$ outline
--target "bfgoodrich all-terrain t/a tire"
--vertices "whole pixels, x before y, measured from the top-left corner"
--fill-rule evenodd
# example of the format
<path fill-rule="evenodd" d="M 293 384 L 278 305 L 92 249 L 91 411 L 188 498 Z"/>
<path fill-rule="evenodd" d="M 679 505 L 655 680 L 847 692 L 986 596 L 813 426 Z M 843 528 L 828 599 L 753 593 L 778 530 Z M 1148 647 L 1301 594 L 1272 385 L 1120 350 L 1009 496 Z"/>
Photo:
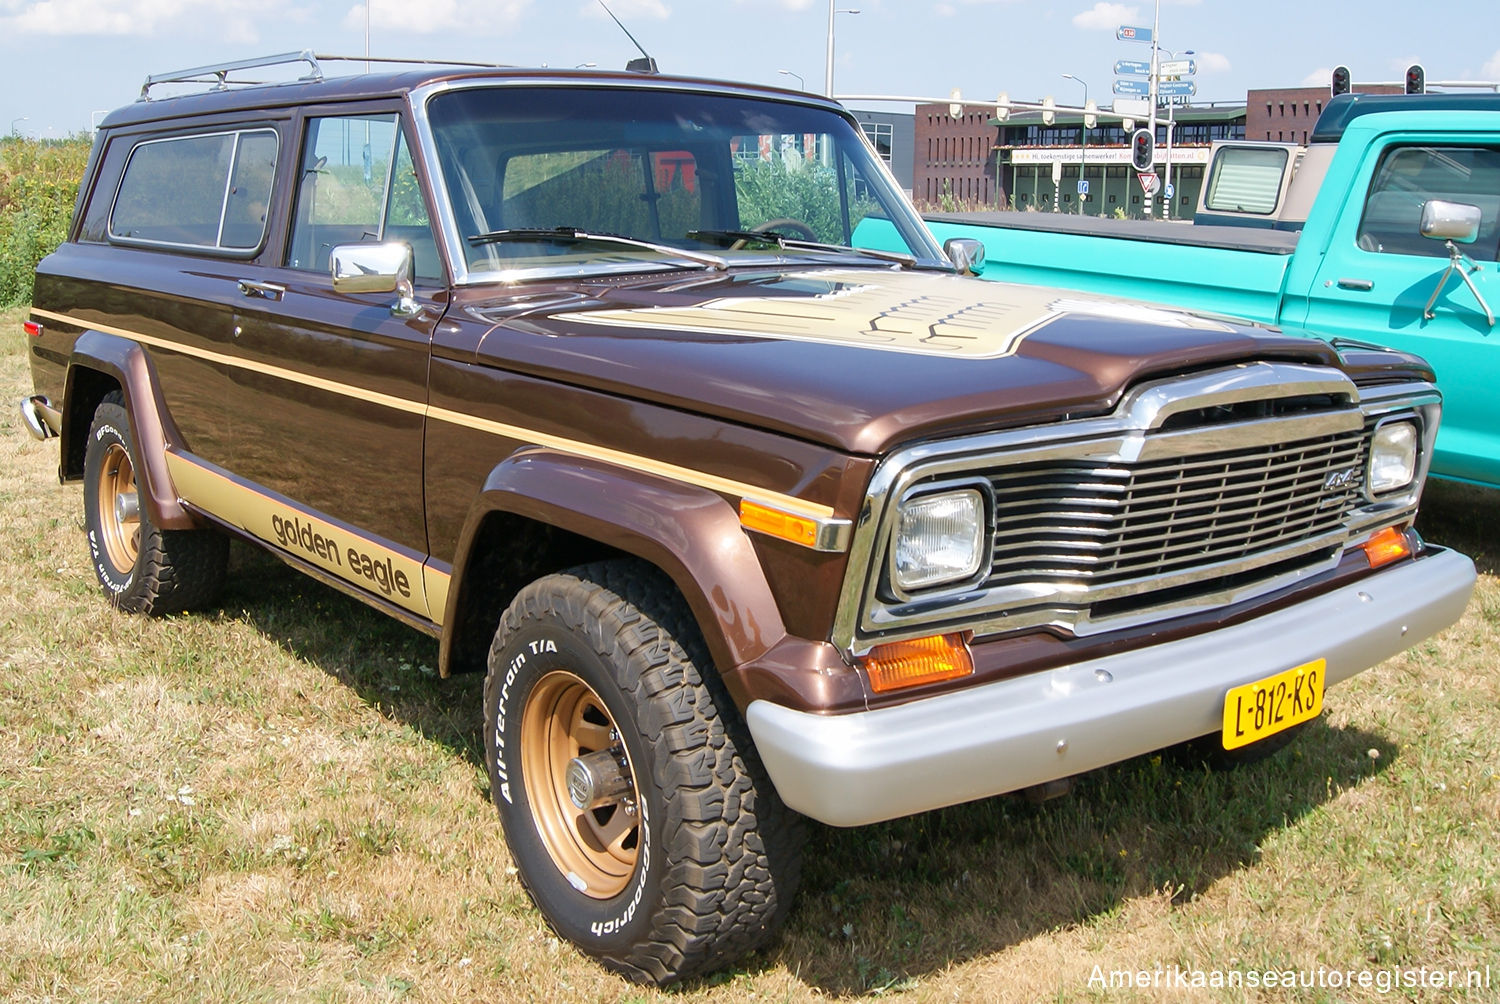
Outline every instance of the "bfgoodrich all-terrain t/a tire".
<path fill-rule="evenodd" d="M 612 969 L 640 982 L 667 983 L 725 965 L 760 946 L 777 931 L 799 879 L 803 820 L 781 804 L 752 749 L 747 731 L 712 670 L 695 624 L 671 581 L 643 563 L 620 561 L 591 565 L 540 579 L 519 592 L 502 619 L 489 655 L 485 694 L 487 758 L 493 793 L 513 860 L 528 891 L 554 930 Z"/>
<path fill-rule="evenodd" d="M 163 531 L 154 526 L 141 499 L 136 473 L 140 468 L 138 451 L 120 393 L 108 394 L 95 411 L 86 448 L 84 492 L 86 531 L 92 565 L 106 595 L 114 605 L 128 612 L 162 615 L 201 606 L 212 600 L 222 584 L 227 564 L 228 538 L 213 530 Z"/>

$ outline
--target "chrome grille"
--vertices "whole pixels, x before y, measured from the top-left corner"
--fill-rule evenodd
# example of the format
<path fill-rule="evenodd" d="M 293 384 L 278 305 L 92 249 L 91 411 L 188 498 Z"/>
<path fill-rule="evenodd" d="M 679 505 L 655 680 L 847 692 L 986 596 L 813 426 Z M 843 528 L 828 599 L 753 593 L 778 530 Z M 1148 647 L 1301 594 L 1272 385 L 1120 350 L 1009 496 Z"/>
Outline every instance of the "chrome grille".
<path fill-rule="evenodd" d="M 1038 583 L 1094 587 L 1236 560 L 1343 532 L 1348 515 L 1360 502 L 1367 438 L 1362 430 L 1287 443 L 1142 463 L 1039 462 L 1007 468 L 990 476 L 996 502 L 995 548 L 987 588 Z"/>

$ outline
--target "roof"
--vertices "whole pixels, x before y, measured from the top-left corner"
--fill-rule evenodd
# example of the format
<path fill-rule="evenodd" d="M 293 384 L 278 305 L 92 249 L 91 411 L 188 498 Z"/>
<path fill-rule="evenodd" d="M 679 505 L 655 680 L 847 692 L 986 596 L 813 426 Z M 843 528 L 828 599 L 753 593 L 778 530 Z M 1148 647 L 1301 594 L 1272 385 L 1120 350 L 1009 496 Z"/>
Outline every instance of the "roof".
<path fill-rule="evenodd" d="M 1219 103 L 1204 105 L 1177 105 L 1172 117 L 1176 123 L 1237 121 L 1246 118 L 1246 105 L 1242 103 Z M 992 118 L 988 124 L 1001 127 L 1017 125 L 1028 126 L 1042 124 L 1042 111 L 1014 112 L 1005 122 Z M 1081 122 L 1083 115 L 1079 112 L 1059 109 L 1055 113 L 1055 125 L 1076 125 Z M 1165 124 L 1169 114 L 1164 110 L 1157 110 L 1157 124 Z M 1100 110 L 1111 120 L 1116 117 L 1116 113 Z M 1101 120 L 1101 125 L 1107 125 L 1109 121 Z M 1135 116 L 1138 123 L 1144 116 Z"/>
<path fill-rule="evenodd" d="M 1337 142 L 1350 123 L 1361 115 L 1394 111 L 1462 111 L 1467 110 L 1500 112 L 1500 93 L 1437 93 L 1420 95 L 1352 93 L 1332 96 L 1319 117 L 1310 138 L 1310 142 Z"/>
<path fill-rule="evenodd" d="M 804 103 L 835 104 L 820 96 L 771 86 L 636 72 L 514 67 L 478 67 L 462 65 L 426 64 L 413 68 L 272 83 L 230 81 L 228 87 L 213 87 L 211 81 L 195 81 L 212 89 L 162 98 L 143 98 L 110 113 L 101 124 L 103 129 L 182 117 L 206 115 L 250 109 L 292 108 L 312 104 L 401 97 L 424 85 L 450 81 L 504 81 L 649 89 L 654 88 L 689 89 L 790 98 Z M 160 85 L 164 76 L 148 78 L 148 87 Z"/>

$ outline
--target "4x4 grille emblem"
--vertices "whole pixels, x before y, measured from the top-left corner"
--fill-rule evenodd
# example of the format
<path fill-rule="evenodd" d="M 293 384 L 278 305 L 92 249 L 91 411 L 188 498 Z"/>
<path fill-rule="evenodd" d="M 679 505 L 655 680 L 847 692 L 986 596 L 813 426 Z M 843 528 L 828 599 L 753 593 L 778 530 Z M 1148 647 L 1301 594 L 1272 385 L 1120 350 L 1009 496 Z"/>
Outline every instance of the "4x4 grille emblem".
<path fill-rule="evenodd" d="M 1328 473 L 1323 482 L 1323 490 L 1328 491 L 1339 491 L 1348 489 L 1356 485 L 1359 469 L 1355 467 L 1342 470 L 1335 470 Z"/>

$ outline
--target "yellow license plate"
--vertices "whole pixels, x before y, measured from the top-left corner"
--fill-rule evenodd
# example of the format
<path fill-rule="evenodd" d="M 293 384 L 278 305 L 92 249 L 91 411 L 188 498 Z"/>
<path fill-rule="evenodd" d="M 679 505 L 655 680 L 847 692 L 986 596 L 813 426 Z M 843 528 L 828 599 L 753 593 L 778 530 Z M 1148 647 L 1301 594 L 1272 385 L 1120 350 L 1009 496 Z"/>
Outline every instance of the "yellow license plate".
<path fill-rule="evenodd" d="M 1257 681 L 1228 690 L 1224 705 L 1222 727 L 1222 745 L 1227 750 L 1247 745 L 1317 716 L 1321 712 L 1327 661 L 1320 659 Z"/>

